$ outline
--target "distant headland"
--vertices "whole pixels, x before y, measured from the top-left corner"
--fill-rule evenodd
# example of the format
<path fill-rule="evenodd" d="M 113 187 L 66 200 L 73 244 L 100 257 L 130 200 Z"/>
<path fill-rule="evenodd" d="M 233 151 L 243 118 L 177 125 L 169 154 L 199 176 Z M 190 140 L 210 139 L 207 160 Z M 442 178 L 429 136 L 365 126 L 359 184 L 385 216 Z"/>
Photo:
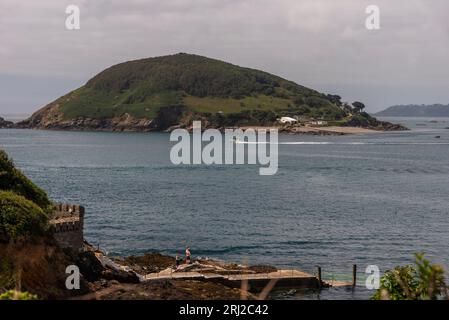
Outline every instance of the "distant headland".
<path fill-rule="evenodd" d="M 392 106 L 382 111 L 375 114 L 375 116 L 396 117 L 449 117 L 449 105 L 438 104 L 428 105 L 416 105 L 413 104 L 409 105 L 398 105 Z"/>

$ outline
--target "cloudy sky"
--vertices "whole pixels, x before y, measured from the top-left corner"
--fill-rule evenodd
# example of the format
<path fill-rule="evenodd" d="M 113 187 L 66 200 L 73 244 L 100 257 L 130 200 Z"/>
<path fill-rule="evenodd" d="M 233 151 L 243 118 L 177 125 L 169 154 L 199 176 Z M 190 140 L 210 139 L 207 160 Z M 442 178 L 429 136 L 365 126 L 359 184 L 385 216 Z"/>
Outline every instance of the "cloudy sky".
<path fill-rule="evenodd" d="M 235 64 L 264 70 L 324 92 L 340 94 L 347 101 L 361 100 L 366 103 L 369 111 L 376 111 L 393 104 L 422 103 L 449 103 L 449 0 L 338 0 L 76 0 L 0 0 L 0 113 L 29 113 L 71 90 L 82 85 L 90 78 L 108 66 L 128 60 L 183 52 L 194 53 L 224 60 Z M 69 31 L 65 28 L 66 8 L 70 4 L 79 5 L 81 15 L 81 29 Z M 375 3 L 380 9 L 381 30 L 365 29 L 366 7 Z"/>

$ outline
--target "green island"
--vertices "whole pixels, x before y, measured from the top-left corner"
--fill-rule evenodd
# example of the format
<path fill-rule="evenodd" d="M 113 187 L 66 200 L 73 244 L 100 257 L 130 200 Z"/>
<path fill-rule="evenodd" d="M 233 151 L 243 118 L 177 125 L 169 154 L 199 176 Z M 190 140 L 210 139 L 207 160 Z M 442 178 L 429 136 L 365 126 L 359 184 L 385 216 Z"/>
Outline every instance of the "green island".
<path fill-rule="evenodd" d="M 194 120 L 202 120 L 204 128 L 215 128 L 257 126 L 278 126 L 288 130 L 293 127 L 293 132 L 304 133 L 317 130 L 297 130 L 298 127 L 357 127 L 378 130 L 406 130 L 402 126 L 380 121 L 374 118 L 364 111 L 365 106 L 362 102 L 345 103 L 340 96 L 321 93 L 274 75 L 261 71 L 242 67 L 221 61 L 191 54 L 180 53 L 173 55 L 143 59 L 121 63 L 106 69 L 92 78 L 83 86 L 59 98 L 36 112 L 28 119 L 16 125 L 21 128 L 74 130 L 135 131 L 163 131 L 178 127 L 188 128 Z M 295 121 L 280 121 L 283 117 L 293 119 Z"/>

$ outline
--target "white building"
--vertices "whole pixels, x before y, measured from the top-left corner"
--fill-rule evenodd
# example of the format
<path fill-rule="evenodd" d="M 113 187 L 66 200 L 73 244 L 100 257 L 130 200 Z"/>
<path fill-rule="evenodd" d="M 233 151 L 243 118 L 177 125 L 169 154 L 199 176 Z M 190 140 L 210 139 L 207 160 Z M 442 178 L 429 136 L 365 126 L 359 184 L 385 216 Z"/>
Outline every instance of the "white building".
<path fill-rule="evenodd" d="M 283 117 L 278 120 L 278 121 L 284 124 L 291 124 L 299 122 L 295 119 L 290 117 Z"/>

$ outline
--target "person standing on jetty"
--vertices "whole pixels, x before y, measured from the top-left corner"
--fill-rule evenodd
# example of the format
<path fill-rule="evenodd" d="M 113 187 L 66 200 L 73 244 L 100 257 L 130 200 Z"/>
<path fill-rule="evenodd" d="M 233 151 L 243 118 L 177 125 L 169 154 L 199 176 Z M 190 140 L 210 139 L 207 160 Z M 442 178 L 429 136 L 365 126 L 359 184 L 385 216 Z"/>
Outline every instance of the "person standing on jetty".
<path fill-rule="evenodd" d="M 186 264 L 191 264 L 191 256 L 190 247 L 187 247 L 185 252 L 186 258 Z"/>
<path fill-rule="evenodd" d="M 176 257 L 176 269 L 179 269 L 180 263 L 181 265 L 181 258 L 179 254 L 177 254 Z"/>

